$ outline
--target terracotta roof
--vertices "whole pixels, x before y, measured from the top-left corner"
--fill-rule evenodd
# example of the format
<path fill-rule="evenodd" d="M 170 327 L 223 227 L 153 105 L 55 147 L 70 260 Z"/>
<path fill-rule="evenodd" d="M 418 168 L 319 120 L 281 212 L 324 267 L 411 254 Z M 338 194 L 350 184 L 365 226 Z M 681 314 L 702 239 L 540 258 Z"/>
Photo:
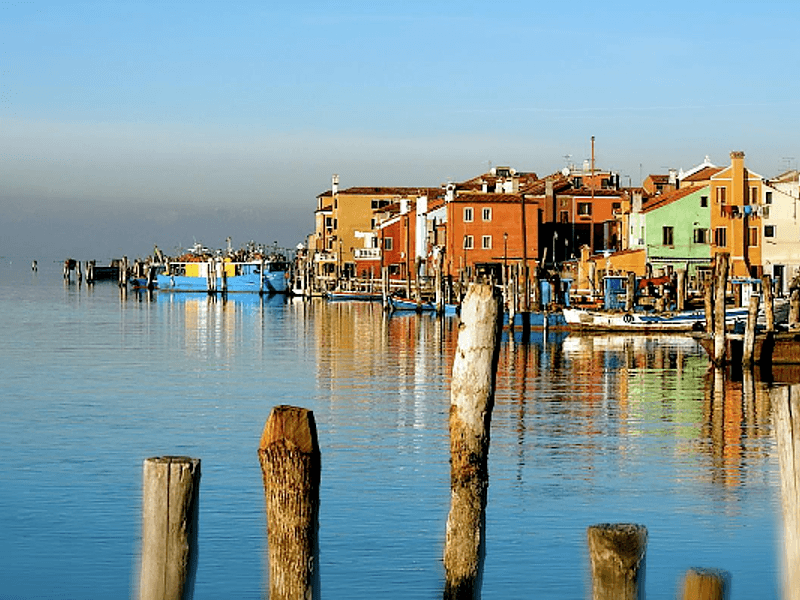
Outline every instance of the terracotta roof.
<path fill-rule="evenodd" d="M 427 195 L 430 197 L 435 197 L 443 193 L 442 188 L 419 187 L 353 187 L 340 191 L 338 195 L 394 196 L 407 197 L 414 196 Z"/>
<path fill-rule="evenodd" d="M 657 183 L 669 183 L 669 175 L 663 174 L 651 174 L 647 176 L 652 182 Z"/>
<path fill-rule="evenodd" d="M 643 214 L 672 203 L 704 188 L 695 188 L 689 187 L 687 188 L 683 188 L 654 197 L 649 201 L 643 205 L 642 210 Z"/>
<path fill-rule="evenodd" d="M 723 167 L 705 167 L 695 173 L 691 174 L 682 179 L 681 178 L 681 182 L 688 182 L 703 181 L 708 180 L 714 175 L 718 173 L 723 170 Z"/>

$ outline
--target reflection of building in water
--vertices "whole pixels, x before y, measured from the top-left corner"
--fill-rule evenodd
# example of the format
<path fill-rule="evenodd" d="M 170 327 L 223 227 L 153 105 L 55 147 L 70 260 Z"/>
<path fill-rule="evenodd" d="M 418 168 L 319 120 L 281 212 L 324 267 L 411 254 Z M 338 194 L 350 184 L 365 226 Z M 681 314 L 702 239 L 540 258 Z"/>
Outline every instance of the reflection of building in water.
<path fill-rule="evenodd" d="M 711 480 L 728 488 L 738 487 L 747 473 L 746 467 L 754 459 L 765 459 L 768 453 L 768 438 L 770 434 L 770 407 L 769 390 L 766 384 L 754 380 L 751 373 L 745 373 L 742 381 L 731 381 L 724 370 L 712 369 L 707 372 L 704 400 L 702 440 L 707 442 L 703 447 L 712 460 L 710 474 Z"/>

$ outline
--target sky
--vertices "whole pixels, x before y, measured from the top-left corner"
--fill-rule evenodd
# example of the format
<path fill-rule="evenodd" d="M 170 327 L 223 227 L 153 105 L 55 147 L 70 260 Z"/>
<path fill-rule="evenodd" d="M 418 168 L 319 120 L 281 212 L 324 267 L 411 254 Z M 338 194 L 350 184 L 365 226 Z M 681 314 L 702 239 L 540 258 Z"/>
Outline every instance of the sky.
<path fill-rule="evenodd" d="M 588 2 L 385 0 L 380 2 L 312 1 L 8 1 L 0 0 L 0 257 L 72 257 L 82 260 L 145 256 L 157 245 L 169 254 L 196 241 L 222 248 L 228 236 L 237 248 L 248 241 L 294 247 L 313 231 L 316 196 L 330 189 L 332 173 L 340 176 L 340 186 L 431 186 L 468 179 L 502 164 L 543 176 L 589 158 L 594 135 L 596 167 L 620 172 L 622 185 L 637 185 L 649 174 L 696 166 L 707 156 L 718 166 L 729 164 L 730 151 L 744 151 L 748 168 L 767 178 L 796 167 L 800 158 L 800 54 L 796 46 L 800 4 L 793 0 L 677 2 Z"/>

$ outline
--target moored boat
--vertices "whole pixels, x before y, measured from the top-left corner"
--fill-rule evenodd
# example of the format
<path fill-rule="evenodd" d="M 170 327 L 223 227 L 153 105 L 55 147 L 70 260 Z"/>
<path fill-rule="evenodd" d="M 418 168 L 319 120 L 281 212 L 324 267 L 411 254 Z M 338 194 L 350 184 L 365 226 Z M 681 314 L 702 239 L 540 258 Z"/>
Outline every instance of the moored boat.
<path fill-rule="evenodd" d="M 567 325 L 573 329 L 591 331 L 631 331 L 647 333 L 658 332 L 686 332 L 702 330 L 705 326 L 705 313 L 701 310 L 694 310 L 660 313 L 605 311 L 576 308 L 563 308 L 563 315 Z M 747 317 L 748 309 L 743 307 L 726 309 L 726 322 L 728 326 L 735 326 L 737 322 L 744 322 Z"/>
<path fill-rule="evenodd" d="M 228 253 L 224 257 L 219 253 L 215 256 L 211 256 L 206 252 L 188 252 L 176 260 L 168 260 L 156 275 L 156 286 L 160 291 L 179 292 L 238 293 L 287 294 L 289 263 L 283 255 L 275 253 L 266 256 L 253 252 Z"/>

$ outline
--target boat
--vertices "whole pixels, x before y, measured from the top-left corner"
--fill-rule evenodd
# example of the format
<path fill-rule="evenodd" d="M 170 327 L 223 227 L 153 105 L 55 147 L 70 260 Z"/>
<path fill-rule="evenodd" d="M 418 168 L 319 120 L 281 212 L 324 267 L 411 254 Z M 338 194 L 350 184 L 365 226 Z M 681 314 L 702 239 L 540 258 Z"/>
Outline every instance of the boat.
<path fill-rule="evenodd" d="M 629 331 L 646 333 L 663 332 L 681 332 L 702 331 L 705 327 L 705 312 L 701 310 L 692 310 L 657 313 L 633 311 L 629 312 L 617 311 L 607 311 L 565 307 L 562 312 L 567 325 L 572 329 L 587 331 Z M 744 307 L 726 308 L 726 324 L 731 327 L 745 322 L 747 318 L 748 308 Z"/>
<path fill-rule="evenodd" d="M 159 291 L 176 292 L 239 293 L 281 294 L 288 292 L 288 281 L 289 263 L 283 255 L 276 253 L 265 255 L 255 252 L 243 252 L 211 255 L 203 248 L 198 247 L 174 260 L 168 260 L 156 276 L 156 286 Z"/>
<path fill-rule="evenodd" d="M 373 292 L 361 291 L 351 290 L 353 291 L 329 291 L 326 295 L 328 300 L 335 301 L 382 301 L 382 294 Z"/>
<path fill-rule="evenodd" d="M 513 320 L 513 329 L 527 329 L 535 330 L 552 329 L 567 329 L 567 323 L 562 312 L 560 311 L 542 311 L 520 312 L 515 313 Z M 504 328 L 511 328 L 509 313 L 505 311 L 503 324 Z"/>
<path fill-rule="evenodd" d="M 391 311 L 437 312 L 436 303 L 431 301 L 424 301 L 418 302 L 414 300 L 410 300 L 402 297 L 390 295 L 388 299 Z M 448 303 L 444 303 L 443 308 L 443 314 L 449 316 L 457 315 L 459 310 L 457 305 Z"/>

